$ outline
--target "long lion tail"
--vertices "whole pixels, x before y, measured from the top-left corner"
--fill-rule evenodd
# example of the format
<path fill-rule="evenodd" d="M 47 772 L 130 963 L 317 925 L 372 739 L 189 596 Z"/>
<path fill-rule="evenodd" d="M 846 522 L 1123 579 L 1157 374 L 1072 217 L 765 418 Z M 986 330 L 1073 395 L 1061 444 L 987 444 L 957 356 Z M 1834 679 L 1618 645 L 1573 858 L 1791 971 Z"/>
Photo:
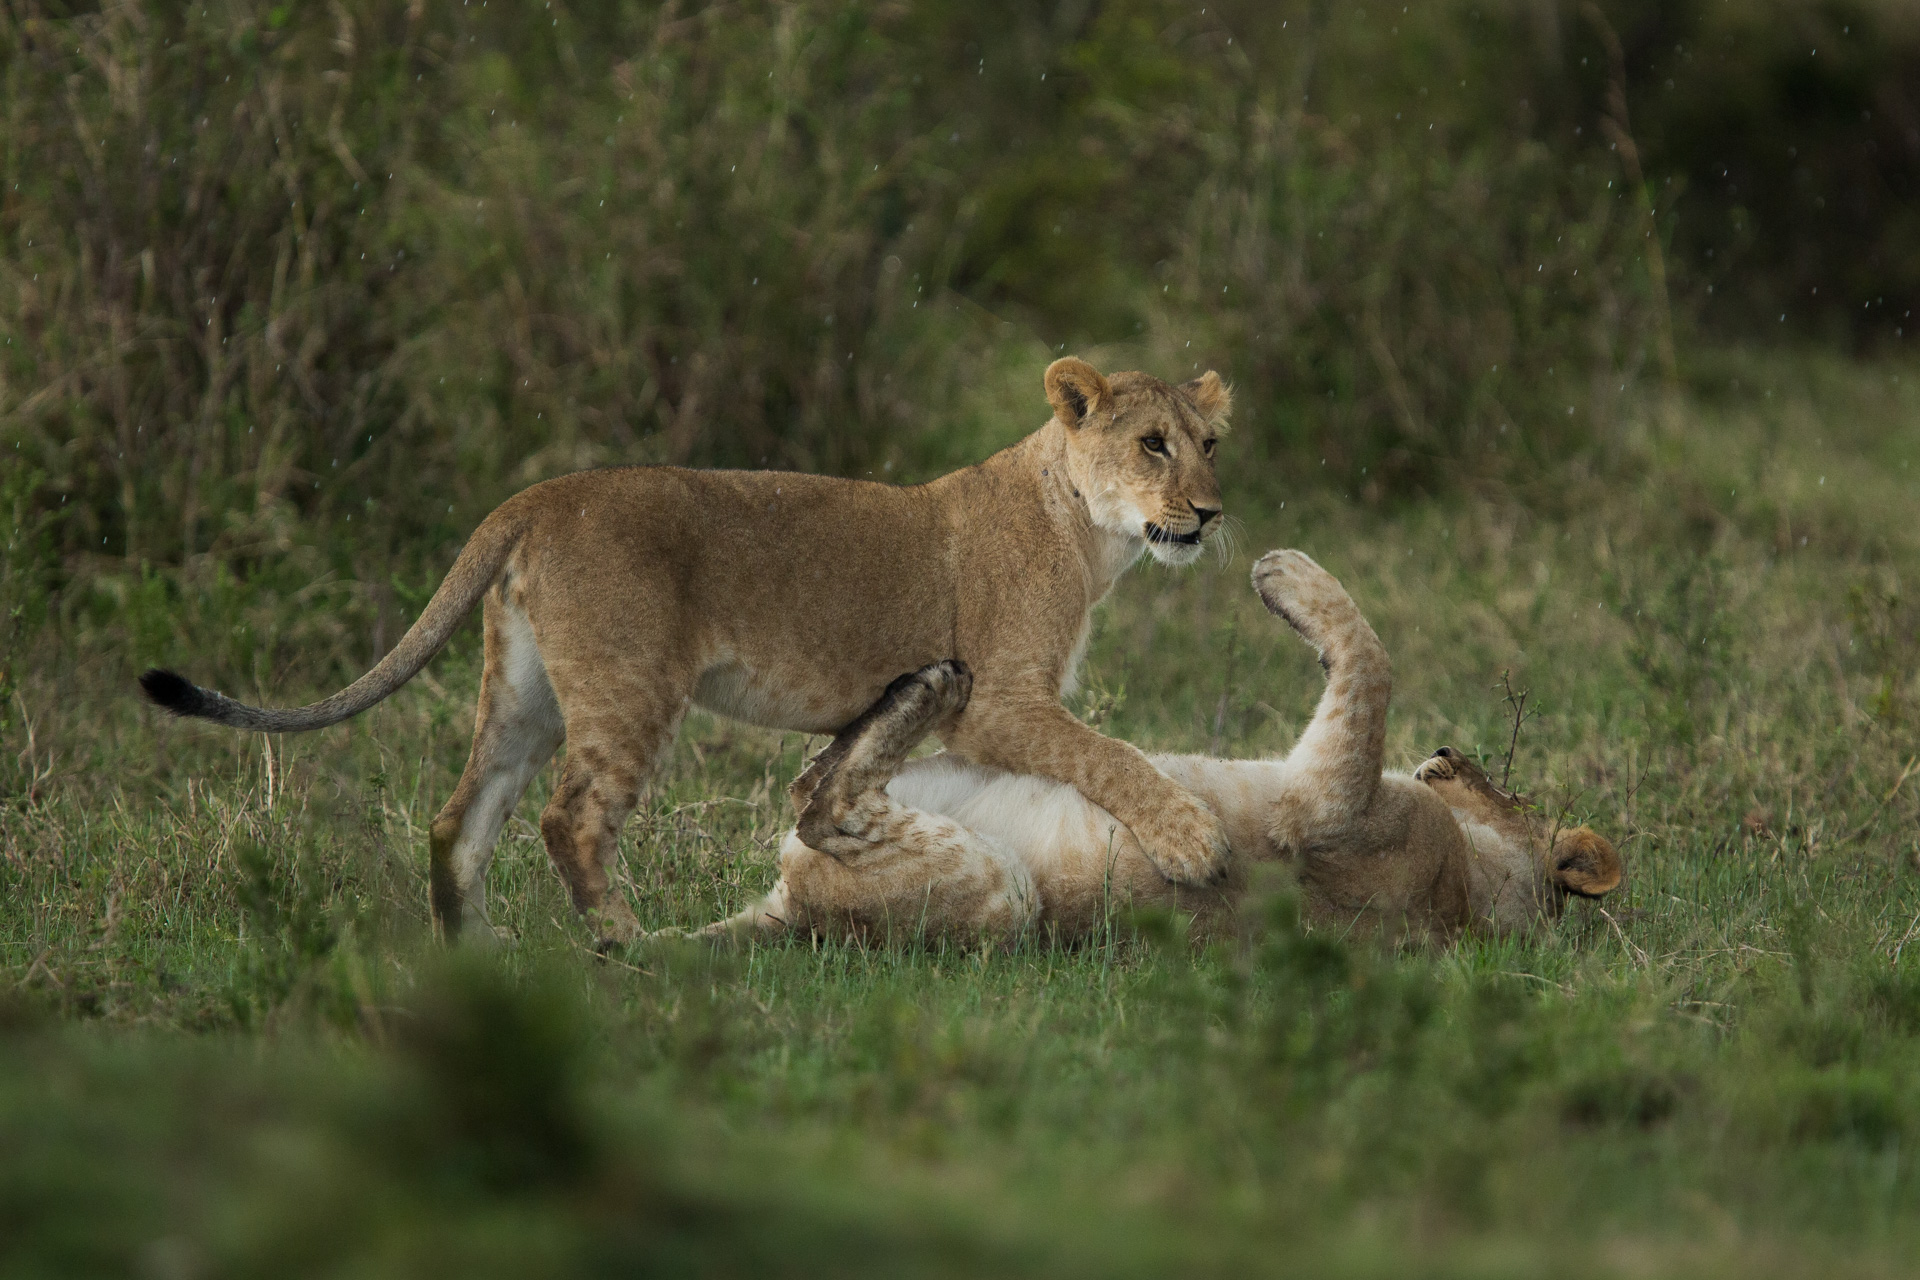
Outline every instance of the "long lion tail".
<path fill-rule="evenodd" d="M 344 689 L 314 704 L 294 709 L 259 708 L 196 685 L 177 672 L 150 668 L 139 679 L 148 699 L 176 715 L 201 718 L 239 729 L 267 733 L 293 733 L 328 727 L 364 711 L 391 695 L 421 670 L 440 649 L 498 577 L 521 534 L 520 521 L 495 514 L 480 524 L 418 619 L 389 653 L 372 669 Z"/>

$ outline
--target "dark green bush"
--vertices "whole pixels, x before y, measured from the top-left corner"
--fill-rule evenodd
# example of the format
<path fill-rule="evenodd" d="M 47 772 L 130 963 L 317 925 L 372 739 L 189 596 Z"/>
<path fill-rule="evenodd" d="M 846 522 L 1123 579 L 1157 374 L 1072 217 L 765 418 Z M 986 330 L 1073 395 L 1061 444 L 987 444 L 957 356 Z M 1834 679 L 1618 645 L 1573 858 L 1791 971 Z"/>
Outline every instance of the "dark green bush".
<path fill-rule="evenodd" d="M 1594 1069 L 1578 1075 L 1562 1089 L 1562 1115 L 1569 1123 L 1590 1127 L 1620 1126 L 1645 1129 L 1667 1120 L 1679 1106 L 1688 1082 L 1671 1074 L 1632 1066 Z"/>
<path fill-rule="evenodd" d="M 1722 332 L 1770 339 L 1817 334 L 1867 346 L 1902 347 L 1914 333 L 1913 309 L 1920 305 L 1920 15 L 1909 5 L 1862 0 L 1843 3 L 1653 3 L 1608 4 L 1626 47 L 1629 99 L 1673 245 L 1693 274 L 1692 299 L 1705 323 Z M 1589 64 L 1568 66 L 1586 104 L 1600 99 L 1599 58 L 1589 55 Z"/>
<path fill-rule="evenodd" d="M 1884 1073 L 1834 1069 L 1805 1075 L 1783 1086 L 1779 1104 L 1794 1137 L 1809 1140 L 1851 1140 L 1875 1147 L 1900 1139 L 1908 1123 L 1902 1093 Z"/>

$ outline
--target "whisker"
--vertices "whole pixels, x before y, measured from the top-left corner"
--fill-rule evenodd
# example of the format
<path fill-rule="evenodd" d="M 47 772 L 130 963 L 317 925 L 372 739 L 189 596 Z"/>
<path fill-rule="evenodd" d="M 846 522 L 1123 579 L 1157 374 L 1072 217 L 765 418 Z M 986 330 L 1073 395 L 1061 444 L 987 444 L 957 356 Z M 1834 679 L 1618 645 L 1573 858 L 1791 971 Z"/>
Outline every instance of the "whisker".
<path fill-rule="evenodd" d="M 1245 544 L 1245 525 L 1237 516 L 1223 515 L 1218 531 L 1211 540 L 1219 566 L 1224 567 L 1232 563 Z"/>

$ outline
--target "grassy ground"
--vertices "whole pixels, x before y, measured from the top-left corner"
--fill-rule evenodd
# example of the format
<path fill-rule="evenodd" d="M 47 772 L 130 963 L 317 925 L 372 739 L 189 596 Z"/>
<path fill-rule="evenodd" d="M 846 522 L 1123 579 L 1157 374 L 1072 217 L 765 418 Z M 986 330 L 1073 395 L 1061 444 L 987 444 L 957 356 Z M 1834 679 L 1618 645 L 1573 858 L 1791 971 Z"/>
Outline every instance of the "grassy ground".
<path fill-rule="evenodd" d="M 190 658 L 225 638 L 176 633 L 165 593 L 109 578 L 60 635 L 19 638 L 13 800 L 0 810 L 0 1270 L 193 1274 L 634 1269 L 676 1274 L 851 1273 L 1744 1274 L 1905 1272 L 1920 1249 L 1920 869 L 1916 668 L 1920 367 L 1697 358 L 1685 397 L 1648 412 L 1605 471 L 1388 508 L 1328 497 L 1361 478 L 1246 474 L 1256 441 L 1228 443 L 1243 551 L 1225 566 L 1135 571 L 1102 611 L 1080 710 L 1144 746 L 1259 754 L 1284 747 L 1312 707 L 1319 671 L 1245 585 L 1253 554 L 1298 545 L 1342 577 L 1393 653 L 1399 684 L 1387 755 L 1407 766 L 1444 741 L 1504 759 L 1513 725 L 1505 687 L 1530 692 L 1511 767 L 1517 784 L 1609 833 L 1628 857 L 1628 884 L 1537 937 L 1398 954 L 1293 926 L 1284 898 L 1255 906 L 1242 940 L 1194 949 L 1171 921 L 1121 922 L 1093 946 L 980 955 L 784 945 L 723 954 L 666 945 L 595 961 L 537 842 L 541 779 L 504 836 L 493 878 L 496 917 L 520 942 L 498 959 L 449 962 L 425 932 L 425 826 L 463 762 L 478 653 L 471 627 L 425 677 L 359 722 L 276 744 L 156 718 L 131 697 L 132 648 Z M 700 924 L 767 886 L 803 739 L 696 718 L 623 845 L 630 891 L 643 923 Z"/>

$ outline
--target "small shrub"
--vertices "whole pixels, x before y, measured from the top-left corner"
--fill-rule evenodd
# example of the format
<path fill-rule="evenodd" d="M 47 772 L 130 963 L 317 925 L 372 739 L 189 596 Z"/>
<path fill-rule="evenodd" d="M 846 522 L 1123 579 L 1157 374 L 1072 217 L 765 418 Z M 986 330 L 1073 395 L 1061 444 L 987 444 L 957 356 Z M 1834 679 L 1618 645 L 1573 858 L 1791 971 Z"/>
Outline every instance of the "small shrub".
<path fill-rule="evenodd" d="M 579 1185 L 591 1175 L 600 1156 L 580 1093 L 586 1051 L 585 1030 L 577 1003 L 559 984 L 514 977 L 483 961 L 469 960 L 444 966 L 415 1001 L 410 1015 L 395 1022 L 398 1051 L 415 1076 L 417 1096 L 410 1124 L 395 1137 L 405 1158 L 422 1162 L 451 1182 L 497 1193 Z"/>
<path fill-rule="evenodd" d="M 331 860 L 309 840 L 301 842 L 290 868 L 265 842 L 245 837 L 235 842 L 234 859 L 239 874 L 236 889 L 248 947 L 239 955 L 224 995 L 228 1013 L 241 1027 L 258 1028 L 283 1011 L 315 1015 L 339 1028 L 358 1026 L 362 994 L 354 989 L 350 943 L 353 932 L 352 913 L 331 876 Z"/>
<path fill-rule="evenodd" d="M 1873 686 L 1865 707 L 1880 724 L 1897 729 L 1911 713 L 1913 678 L 1920 666 L 1920 607 L 1910 600 L 1903 602 L 1897 584 L 1866 579 L 1856 582 L 1848 592 L 1848 618 L 1852 632 L 1852 663 L 1867 676 Z"/>
<path fill-rule="evenodd" d="M 1871 1146 L 1881 1146 L 1903 1137 L 1908 1124 L 1906 1103 L 1891 1081 L 1878 1072 L 1834 1069 L 1800 1077 L 1783 1087 L 1778 1103 L 1787 1119 L 1789 1132 L 1797 1139 L 1815 1141 L 1830 1140 L 1859 1142 Z"/>
<path fill-rule="evenodd" d="M 1671 1118 L 1690 1086 L 1686 1080 L 1665 1072 L 1630 1066 L 1581 1072 L 1560 1088 L 1560 1113 L 1568 1123 L 1588 1127 L 1650 1128 Z"/>

